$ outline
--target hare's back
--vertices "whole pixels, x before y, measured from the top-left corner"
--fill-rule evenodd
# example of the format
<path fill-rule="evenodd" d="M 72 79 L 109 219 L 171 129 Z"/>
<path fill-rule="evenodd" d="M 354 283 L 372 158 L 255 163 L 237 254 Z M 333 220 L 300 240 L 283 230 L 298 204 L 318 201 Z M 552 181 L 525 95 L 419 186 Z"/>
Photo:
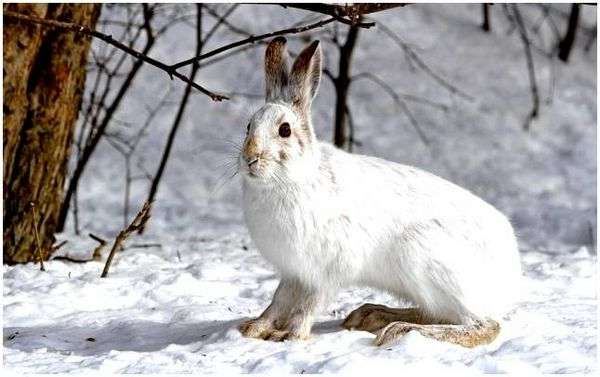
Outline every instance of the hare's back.
<path fill-rule="evenodd" d="M 503 215 L 492 206 L 469 191 L 440 177 L 415 167 L 401 164 L 370 156 L 345 153 L 324 142 L 321 147 L 324 169 L 333 178 L 329 180 L 335 185 L 335 191 L 340 199 L 353 201 L 363 210 L 371 209 L 385 213 L 392 212 L 402 217 L 404 221 L 416 221 L 435 218 L 439 219 L 476 218 L 483 217 L 504 219 Z"/>

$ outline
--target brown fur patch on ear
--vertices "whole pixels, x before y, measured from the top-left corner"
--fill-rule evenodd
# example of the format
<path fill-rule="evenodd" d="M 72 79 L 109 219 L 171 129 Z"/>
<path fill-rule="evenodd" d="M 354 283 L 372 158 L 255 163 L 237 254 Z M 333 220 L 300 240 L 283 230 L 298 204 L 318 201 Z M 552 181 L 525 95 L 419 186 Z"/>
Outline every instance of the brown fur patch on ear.
<path fill-rule="evenodd" d="M 266 92 L 266 100 L 268 101 L 283 97 L 284 89 L 288 84 L 289 79 L 288 74 L 287 51 L 286 46 L 287 40 L 283 37 L 277 37 L 270 42 L 267 47 L 265 53 L 265 70 Z"/>
<path fill-rule="evenodd" d="M 293 64 L 290 76 L 290 86 L 289 90 L 290 98 L 294 106 L 305 108 L 309 107 L 312 100 L 317 92 L 321 75 L 321 52 L 319 40 L 313 42 L 300 53 Z"/>

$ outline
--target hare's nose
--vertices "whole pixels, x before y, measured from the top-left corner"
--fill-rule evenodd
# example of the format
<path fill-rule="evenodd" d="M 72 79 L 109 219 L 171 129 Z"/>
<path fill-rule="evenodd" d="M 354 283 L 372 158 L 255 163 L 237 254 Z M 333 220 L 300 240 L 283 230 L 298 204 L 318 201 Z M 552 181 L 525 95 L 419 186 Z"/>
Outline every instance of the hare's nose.
<path fill-rule="evenodd" d="M 257 155 L 256 157 L 249 159 L 247 159 L 247 164 L 249 168 L 253 165 L 259 161 L 259 157 Z"/>
<path fill-rule="evenodd" d="M 245 144 L 243 150 L 243 156 L 249 166 L 256 162 L 260 155 L 261 151 L 256 139 L 251 137 Z"/>

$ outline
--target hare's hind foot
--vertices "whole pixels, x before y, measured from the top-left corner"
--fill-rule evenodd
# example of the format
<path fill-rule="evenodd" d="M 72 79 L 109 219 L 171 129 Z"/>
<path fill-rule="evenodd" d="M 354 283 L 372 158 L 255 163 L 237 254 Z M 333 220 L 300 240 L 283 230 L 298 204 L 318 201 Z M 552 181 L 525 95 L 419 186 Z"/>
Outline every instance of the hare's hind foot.
<path fill-rule="evenodd" d="M 442 341 L 454 343 L 469 348 L 490 343 L 496 338 L 500 330 L 498 322 L 491 320 L 479 321 L 472 325 L 454 325 L 437 323 L 423 313 L 417 308 L 408 308 L 398 309 L 376 304 L 365 304 L 349 314 L 341 326 L 351 330 L 361 330 L 370 332 L 377 335 L 374 342 L 377 346 L 391 345 L 407 333 L 414 330 L 427 337 Z"/>
<path fill-rule="evenodd" d="M 478 322 L 472 325 L 449 325 L 443 324 L 427 325 L 423 325 L 405 322 L 392 322 L 378 332 L 374 342 L 378 346 L 382 346 L 389 345 L 397 341 L 408 332 L 415 330 L 427 337 L 441 341 L 449 342 L 470 348 L 491 343 L 497 336 L 500 330 L 500 326 L 497 321 L 487 320 Z"/>
<path fill-rule="evenodd" d="M 421 312 L 418 308 L 401 308 L 403 309 L 391 308 L 383 305 L 369 304 L 365 304 L 350 313 L 342 324 L 342 326 L 349 330 L 360 330 L 375 333 L 393 322 L 407 322 L 417 324 L 427 324 L 426 317 Z"/>

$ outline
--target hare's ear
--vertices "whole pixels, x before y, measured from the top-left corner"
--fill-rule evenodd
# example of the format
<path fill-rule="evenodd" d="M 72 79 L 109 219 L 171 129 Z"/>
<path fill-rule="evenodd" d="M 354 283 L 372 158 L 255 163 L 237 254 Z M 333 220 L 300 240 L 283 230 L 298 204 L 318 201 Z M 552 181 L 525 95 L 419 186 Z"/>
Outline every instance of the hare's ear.
<path fill-rule="evenodd" d="M 284 37 L 277 37 L 268 44 L 265 54 L 265 68 L 266 90 L 266 101 L 268 102 L 284 96 L 284 88 L 287 87 L 289 78 L 288 75 L 288 64 L 286 44 L 287 42 Z"/>
<path fill-rule="evenodd" d="M 309 106 L 316 94 L 319 86 L 321 75 L 321 48 L 318 40 L 313 42 L 300 53 L 293 64 L 290 77 L 289 95 L 294 105 L 298 105 L 301 107 L 305 107 Z"/>

